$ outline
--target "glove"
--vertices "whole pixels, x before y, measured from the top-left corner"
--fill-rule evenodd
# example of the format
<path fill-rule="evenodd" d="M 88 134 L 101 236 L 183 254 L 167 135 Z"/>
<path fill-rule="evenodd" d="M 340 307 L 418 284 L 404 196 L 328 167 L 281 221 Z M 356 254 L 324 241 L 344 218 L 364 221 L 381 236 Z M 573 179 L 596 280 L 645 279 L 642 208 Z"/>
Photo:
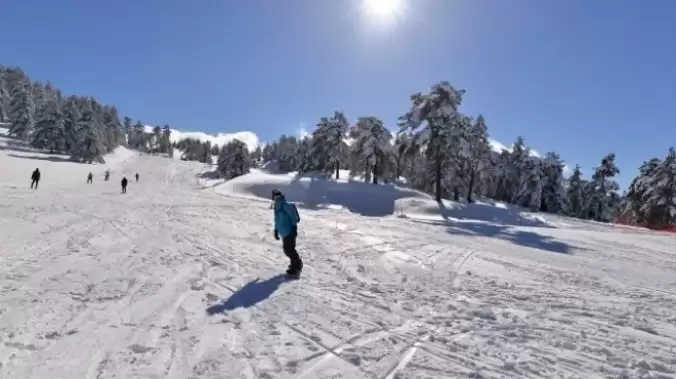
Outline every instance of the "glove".
<path fill-rule="evenodd" d="M 274 238 L 277 240 L 281 239 L 279 237 L 278 231 L 275 228 L 274 233 Z"/>

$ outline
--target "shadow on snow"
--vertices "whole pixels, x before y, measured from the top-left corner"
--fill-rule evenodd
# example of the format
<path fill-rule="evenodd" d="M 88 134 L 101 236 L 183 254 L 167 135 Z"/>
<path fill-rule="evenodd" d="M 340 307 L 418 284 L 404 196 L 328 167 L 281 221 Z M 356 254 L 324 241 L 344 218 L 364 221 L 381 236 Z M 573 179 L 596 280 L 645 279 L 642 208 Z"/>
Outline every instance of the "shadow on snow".
<path fill-rule="evenodd" d="M 507 225 L 494 224 L 483 222 L 457 222 L 450 220 L 439 221 L 410 219 L 414 222 L 435 225 L 447 226 L 446 231 L 451 234 L 459 234 L 469 236 L 479 236 L 502 239 L 521 246 L 562 254 L 572 254 L 572 246 L 568 244 L 554 239 L 553 237 L 530 231 L 517 230 Z M 580 249 L 578 246 L 574 248 Z"/>
<path fill-rule="evenodd" d="M 222 302 L 211 306 L 207 308 L 207 313 L 210 315 L 221 313 L 239 308 L 248 308 L 256 305 L 271 296 L 280 286 L 285 280 L 285 275 L 281 274 L 260 282 L 260 278 L 251 281 L 230 296 L 229 298 Z"/>
<path fill-rule="evenodd" d="M 250 192 L 256 196 L 269 200 L 272 189 L 279 189 L 284 193 L 287 200 L 298 204 L 299 206 L 314 210 L 330 208 L 334 206 L 346 209 L 352 213 L 372 217 L 380 217 L 394 214 L 396 200 L 409 197 L 425 197 L 418 192 L 403 188 L 399 188 L 391 184 L 374 184 L 357 181 L 339 181 L 318 177 L 297 177 L 285 183 L 278 182 L 272 183 L 260 183 L 245 185 L 243 189 Z"/>

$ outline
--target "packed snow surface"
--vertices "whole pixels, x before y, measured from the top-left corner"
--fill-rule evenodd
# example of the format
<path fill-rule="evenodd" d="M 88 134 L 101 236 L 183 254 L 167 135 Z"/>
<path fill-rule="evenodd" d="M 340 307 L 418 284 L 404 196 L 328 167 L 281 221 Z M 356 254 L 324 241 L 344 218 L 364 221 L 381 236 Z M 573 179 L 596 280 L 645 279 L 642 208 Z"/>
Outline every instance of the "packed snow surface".
<path fill-rule="evenodd" d="M 261 171 L 224 183 L 213 180 L 209 186 L 199 186 L 202 165 L 118 150 L 105 165 L 74 164 L 31 151 L 19 152 L 4 139 L 0 157 L 0 378 L 22 379 L 125 378 L 348 378 L 674 378 L 676 370 L 676 255 L 674 236 L 544 215 L 534 216 L 497 203 L 436 205 L 423 194 L 394 186 L 372 186 L 383 194 L 379 203 L 365 184 L 267 174 Z M 298 246 L 306 267 L 300 281 L 287 281 L 280 276 L 288 263 L 272 233 L 268 188 L 280 185 L 299 206 L 301 217 Z M 98 171 L 92 184 L 85 184 L 86 172 L 110 168 L 112 181 L 104 182 Z M 139 172 L 141 181 L 130 181 L 127 195 L 120 195 L 119 179 Z M 38 190 L 29 189 L 30 172 L 39 166 L 43 177 Z"/>

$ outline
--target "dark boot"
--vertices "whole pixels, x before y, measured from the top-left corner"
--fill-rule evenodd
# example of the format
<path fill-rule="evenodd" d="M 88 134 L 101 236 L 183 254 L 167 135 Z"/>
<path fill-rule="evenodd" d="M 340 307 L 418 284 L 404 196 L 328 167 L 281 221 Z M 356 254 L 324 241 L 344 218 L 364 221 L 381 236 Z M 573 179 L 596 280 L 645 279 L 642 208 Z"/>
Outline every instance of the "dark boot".
<path fill-rule="evenodd" d="M 283 249 L 285 254 L 290 260 L 290 265 L 287 274 L 291 275 L 295 275 L 300 274 L 303 268 L 303 263 L 298 254 L 296 247 L 297 229 L 296 228 L 287 236 L 283 237 Z"/>

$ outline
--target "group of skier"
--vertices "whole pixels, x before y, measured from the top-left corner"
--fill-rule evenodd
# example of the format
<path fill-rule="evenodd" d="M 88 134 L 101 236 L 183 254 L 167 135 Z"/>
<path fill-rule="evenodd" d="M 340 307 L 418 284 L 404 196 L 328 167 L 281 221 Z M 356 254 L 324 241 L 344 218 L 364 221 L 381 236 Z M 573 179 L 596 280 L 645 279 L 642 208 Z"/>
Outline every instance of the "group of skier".
<path fill-rule="evenodd" d="M 296 241 L 298 234 L 298 224 L 300 221 L 300 217 L 295 205 L 287 201 L 283 193 L 279 189 L 274 189 L 271 195 L 273 202 L 272 207 L 274 211 L 274 239 L 281 240 L 284 253 L 289 258 L 290 263 L 286 271 L 287 276 L 293 278 L 299 278 L 303 268 L 303 263 L 296 249 Z M 41 174 L 37 167 L 32 174 L 31 189 L 37 189 Z M 124 176 L 121 181 L 122 194 L 126 194 L 128 179 Z M 90 172 L 87 177 L 87 184 L 93 183 L 93 174 Z M 108 181 L 110 177 L 110 172 L 106 171 L 104 180 Z M 139 180 L 139 174 L 135 173 L 135 178 L 138 183 Z"/>
<path fill-rule="evenodd" d="M 38 167 L 33 172 L 31 178 L 31 189 L 37 189 L 41 177 L 41 173 Z M 127 177 L 123 177 L 121 181 L 122 194 L 126 194 L 126 190 L 128 183 Z M 87 184 L 93 184 L 93 175 L 90 171 L 87 177 Z M 110 171 L 106 169 L 104 181 L 108 181 L 110 177 Z M 137 172 L 135 175 L 136 182 L 140 181 L 139 180 L 139 175 Z"/>

